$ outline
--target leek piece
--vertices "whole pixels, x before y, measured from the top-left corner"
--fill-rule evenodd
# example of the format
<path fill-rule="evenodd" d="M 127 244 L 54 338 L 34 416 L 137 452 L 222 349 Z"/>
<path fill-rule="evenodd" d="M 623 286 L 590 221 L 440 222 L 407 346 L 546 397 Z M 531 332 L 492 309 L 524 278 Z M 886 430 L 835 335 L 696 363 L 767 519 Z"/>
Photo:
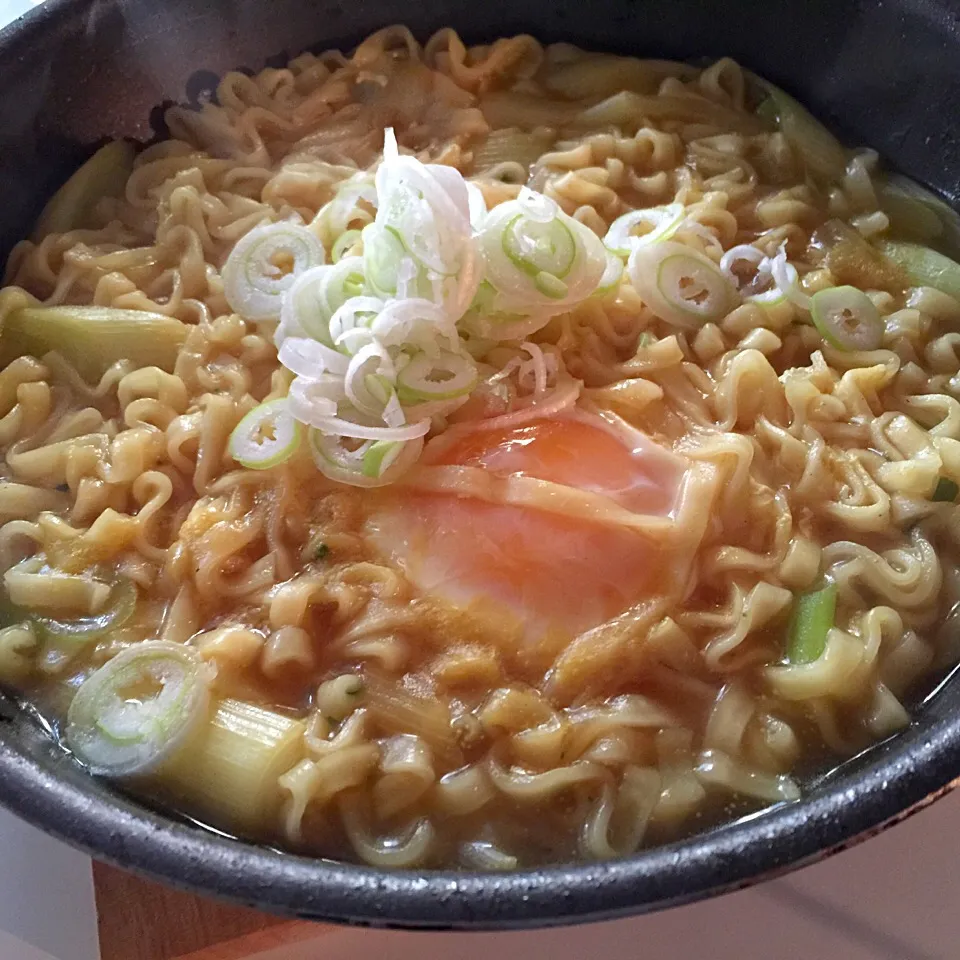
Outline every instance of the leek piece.
<path fill-rule="evenodd" d="M 913 284 L 933 287 L 955 298 L 960 300 L 960 264 L 938 252 L 922 245 L 905 242 L 888 242 L 882 245 L 883 252 L 891 261 L 904 270 Z"/>
<path fill-rule="evenodd" d="M 769 97 L 758 108 L 757 113 L 763 119 L 773 122 L 797 151 L 811 172 L 828 181 L 839 182 L 844 176 L 848 153 L 830 131 L 789 94 L 765 80 L 756 78 Z"/>
<path fill-rule="evenodd" d="M 891 175 L 878 185 L 877 192 L 880 205 L 889 218 L 893 235 L 918 242 L 932 243 L 951 256 L 960 255 L 960 214 L 939 196 L 915 181 L 901 175 Z"/>
<path fill-rule="evenodd" d="M 950 479 L 945 477 L 939 477 L 937 484 L 931 499 L 935 502 L 955 502 L 960 491 L 960 487 L 957 483 Z"/>
<path fill-rule="evenodd" d="M 175 318 L 146 311 L 89 306 L 38 306 L 15 309 L 6 318 L 0 331 L 0 367 L 18 356 L 29 355 L 40 357 L 55 350 L 71 363 L 84 379 L 94 383 L 115 361 L 128 360 L 140 367 L 153 365 L 171 373 L 187 332 L 187 326 Z"/>
<path fill-rule="evenodd" d="M 304 757 L 304 722 L 254 704 L 232 699 L 223 699 L 217 705 L 207 725 L 197 730 L 191 740 L 156 772 L 154 782 L 189 810 L 226 828 L 262 834 L 270 829 L 283 799 L 278 780 Z"/>
<path fill-rule="evenodd" d="M 120 196 L 131 173 L 136 152 L 135 146 L 126 141 L 121 140 L 108 143 L 97 151 L 62 185 L 48 202 L 37 221 L 31 238 L 37 243 L 50 233 L 64 233 L 78 228 L 91 226 L 92 213 L 99 200 L 108 196 Z"/>
<path fill-rule="evenodd" d="M 837 585 L 831 582 L 816 590 L 802 594 L 797 598 L 789 633 L 786 658 L 789 663 L 796 664 L 810 663 L 818 659 L 824 652 L 828 632 L 834 625 L 837 600 Z"/>
<path fill-rule="evenodd" d="M 886 213 L 893 233 L 917 242 L 929 242 L 938 238 L 943 232 L 943 225 L 937 213 L 928 202 L 907 189 L 900 189 L 899 178 L 879 184 L 876 189 L 881 209 Z"/>

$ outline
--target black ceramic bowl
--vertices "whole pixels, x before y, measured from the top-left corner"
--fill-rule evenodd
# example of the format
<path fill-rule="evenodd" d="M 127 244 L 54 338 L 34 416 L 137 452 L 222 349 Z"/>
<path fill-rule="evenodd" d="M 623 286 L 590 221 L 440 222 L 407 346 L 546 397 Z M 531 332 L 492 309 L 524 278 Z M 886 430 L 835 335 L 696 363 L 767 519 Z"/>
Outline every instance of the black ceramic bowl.
<path fill-rule="evenodd" d="M 424 38 L 439 26 L 452 25 L 473 42 L 526 30 L 544 41 L 567 40 L 589 48 L 680 59 L 728 54 L 785 86 L 846 134 L 850 142 L 875 145 L 889 162 L 955 199 L 960 188 L 960 19 L 956 2 L 937 0 L 728 0 L 724 4 L 693 0 L 432 0 L 424 4 L 387 0 L 51 0 L 0 33 L 0 257 L 27 232 L 44 199 L 105 135 L 150 138 L 158 104 L 190 96 L 227 70 L 285 60 L 307 47 L 350 46 L 372 30 L 403 21 Z M 464 928 L 524 927 L 612 917 L 664 907 L 738 887 L 814 859 L 882 828 L 940 795 L 960 773 L 960 683 L 947 682 L 921 705 L 910 729 L 810 784 L 804 800 L 621 861 L 491 875 L 377 870 L 301 858 L 231 840 L 143 807 L 65 761 L 29 717 L 11 704 L 0 710 L 0 801 L 29 821 L 94 855 L 171 883 L 277 912 L 366 924 Z"/>

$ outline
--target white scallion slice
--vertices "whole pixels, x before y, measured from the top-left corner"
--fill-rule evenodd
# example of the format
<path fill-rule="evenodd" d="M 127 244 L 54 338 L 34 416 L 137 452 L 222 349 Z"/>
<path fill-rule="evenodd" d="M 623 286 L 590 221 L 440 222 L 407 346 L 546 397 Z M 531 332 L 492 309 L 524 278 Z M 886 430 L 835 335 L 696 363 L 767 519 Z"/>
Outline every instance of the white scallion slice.
<path fill-rule="evenodd" d="M 576 241 L 569 227 L 557 218 L 544 222 L 518 213 L 502 232 L 502 244 L 504 253 L 514 265 L 533 278 L 537 288 L 547 296 L 564 296 L 567 291 L 567 286 L 556 282 L 567 276 L 573 266 L 577 255 Z M 548 289 L 543 289 L 540 279 L 544 276 L 548 278 Z"/>
<path fill-rule="evenodd" d="M 228 447 L 231 456 L 248 469 L 263 470 L 279 465 L 292 457 L 301 443 L 302 427 L 290 413 L 287 398 L 283 397 L 260 404 L 244 416 L 230 436 Z"/>
<path fill-rule="evenodd" d="M 348 445 L 343 437 L 324 433 L 316 429 L 309 431 L 309 445 L 318 469 L 331 480 L 353 486 L 364 487 L 383 486 L 393 482 L 416 462 L 423 448 L 423 438 L 419 437 L 409 441 L 373 440 Z"/>
<path fill-rule="evenodd" d="M 330 333 L 330 322 L 335 312 L 349 300 L 363 293 L 365 282 L 363 258 L 357 257 L 347 257 L 332 265 L 322 265 L 312 268 L 298 277 L 284 297 L 281 315 L 281 327 L 286 335 L 299 330 L 318 340 L 329 347 L 333 347 L 333 339 Z"/>
<path fill-rule="evenodd" d="M 334 243 L 331 249 L 331 260 L 334 265 L 342 260 L 348 250 L 361 240 L 362 232 L 358 229 L 352 229 L 346 231 L 340 235 Z"/>
<path fill-rule="evenodd" d="M 364 228 L 362 234 L 364 246 L 364 254 L 363 258 L 365 274 L 371 290 L 377 295 L 384 298 L 393 297 L 397 292 L 397 284 L 401 262 L 407 255 L 403 242 L 395 229 L 375 223 Z"/>
<path fill-rule="evenodd" d="M 36 623 L 42 634 L 59 648 L 78 648 L 104 636 L 110 631 L 119 627 L 128 621 L 136 609 L 137 597 L 137 589 L 133 582 L 126 578 L 120 578 L 112 588 L 103 609 L 95 615 L 69 620 L 45 617 L 36 618 Z"/>
<path fill-rule="evenodd" d="M 155 768 L 181 745 L 206 717 L 209 703 L 209 670 L 190 647 L 163 641 L 146 641 L 124 649 L 80 684 L 68 711 L 65 739 L 72 752 L 94 773 L 109 776 L 124 776 L 143 773 Z"/>
<path fill-rule="evenodd" d="M 479 239 L 486 267 L 485 280 L 495 295 L 492 307 L 498 313 L 523 315 L 544 309 L 556 313 L 584 300 L 594 293 L 607 267 L 606 251 L 598 237 L 589 229 L 562 212 L 554 202 L 525 188 L 518 199 L 497 205 L 486 217 Z"/>
<path fill-rule="evenodd" d="M 323 241 L 325 246 L 331 249 L 331 258 L 335 263 L 338 258 L 333 253 L 338 239 L 348 232 L 360 232 L 349 228 L 360 228 L 373 221 L 377 198 L 373 177 L 369 173 L 361 172 L 352 176 L 338 185 L 335 195 L 329 202 L 322 207 L 311 225 Z"/>
<path fill-rule="evenodd" d="M 619 289 L 625 270 L 624 261 L 614 253 L 608 250 L 607 255 L 606 267 L 597 287 L 596 294 L 602 297 L 615 292 Z"/>
<path fill-rule="evenodd" d="M 478 383 L 479 376 L 475 362 L 468 354 L 443 351 L 434 357 L 421 353 L 412 358 L 397 374 L 397 394 L 402 404 L 410 404 L 428 401 L 453 399 L 468 395 Z"/>
<path fill-rule="evenodd" d="M 335 348 L 341 352 L 353 356 L 363 347 L 368 345 L 372 340 L 371 328 L 383 306 L 383 301 L 374 297 L 356 296 L 343 303 L 336 311 L 330 321 L 329 330 Z"/>
<path fill-rule="evenodd" d="M 720 270 L 732 281 L 737 284 L 740 282 L 734 268 L 738 263 L 746 263 L 756 268 L 758 272 L 765 268 L 766 255 L 759 249 L 749 244 L 741 244 L 727 250 L 723 255 L 720 261 Z"/>
<path fill-rule="evenodd" d="M 806 310 L 810 309 L 810 297 L 801 288 L 797 270 L 787 259 L 785 248 L 782 245 L 777 254 L 768 261 L 770 274 L 776 286 L 785 299 L 801 309 Z"/>
<path fill-rule="evenodd" d="M 632 252 L 628 264 L 628 271 L 633 287 L 657 315 L 668 322 L 690 329 L 695 329 L 707 322 L 723 318 L 740 300 L 733 286 L 716 265 L 707 257 L 682 244 L 671 241 L 663 241 L 657 244 L 639 247 Z"/>
<path fill-rule="evenodd" d="M 239 240 L 231 252 L 223 268 L 224 293 L 230 306 L 235 312 L 248 319 L 271 319 L 280 316 L 284 294 L 292 287 L 298 276 L 310 268 L 324 263 L 325 251 L 318 238 L 306 228 L 292 223 L 277 223 L 255 228 Z"/>
<path fill-rule="evenodd" d="M 346 398 L 351 405 L 361 413 L 369 417 L 380 418 L 384 416 L 386 406 L 394 394 L 393 382 L 396 374 L 393 361 L 387 349 L 380 343 L 373 341 L 361 347 L 352 358 L 344 379 L 344 386 Z M 406 421 L 401 416 L 395 426 L 400 426 Z"/>
<path fill-rule="evenodd" d="M 840 286 L 819 291 L 812 296 L 810 303 L 811 316 L 818 330 L 828 343 L 841 350 L 848 351 L 870 351 L 881 347 L 884 330 L 884 323 L 875 305 L 865 293 L 852 286 Z"/>
<path fill-rule="evenodd" d="M 603 241 L 607 249 L 622 257 L 627 257 L 635 248 L 669 239 L 674 235 L 683 223 L 686 213 L 684 206 L 678 203 L 672 203 L 664 206 L 635 210 L 622 215 L 612 223 Z"/>

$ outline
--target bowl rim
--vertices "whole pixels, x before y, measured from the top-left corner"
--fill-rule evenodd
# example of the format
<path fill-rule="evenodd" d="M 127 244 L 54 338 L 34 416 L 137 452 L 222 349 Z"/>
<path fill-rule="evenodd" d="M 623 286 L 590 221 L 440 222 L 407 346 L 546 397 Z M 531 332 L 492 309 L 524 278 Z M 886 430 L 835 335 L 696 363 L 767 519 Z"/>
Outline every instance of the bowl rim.
<path fill-rule="evenodd" d="M 98 858 L 179 888 L 306 919 L 422 929 L 515 929 L 610 919 L 675 906 L 744 887 L 804 865 L 851 845 L 918 811 L 960 783 L 960 713 L 941 697 L 929 699 L 909 728 L 871 750 L 865 762 L 821 779 L 809 795 L 680 841 L 645 850 L 627 858 L 494 873 L 380 869 L 309 858 L 239 841 L 143 806 L 74 768 L 62 777 L 47 745 L 24 733 L 24 723 L 0 721 L 0 804 L 40 829 Z M 72 12 L 92 7 L 97 0 L 46 0 L 0 30 L 0 57 L 8 58 Z"/>
<path fill-rule="evenodd" d="M 873 835 L 933 802 L 960 782 L 960 711 L 928 721 L 923 718 L 872 751 L 878 754 L 866 770 L 826 777 L 806 798 L 772 808 L 694 836 L 617 860 L 577 863 L 497 873 L 381 869 L 310 858 L 236 840 L 140 805 L 114 789 L 104 795 L 102 785 L 74 766 L 69 777 L 57 776 L 55 762 L 37 760 L 37 737 L 22 737 L 15 723 L 0 723 L 0 802 L 28 822 L 99 859 L 176 887 L 303 919 L 374 926 L 425 929 L 517 929 L 614 919 L 679 905 L 742 888 L 813 862 Z"/>

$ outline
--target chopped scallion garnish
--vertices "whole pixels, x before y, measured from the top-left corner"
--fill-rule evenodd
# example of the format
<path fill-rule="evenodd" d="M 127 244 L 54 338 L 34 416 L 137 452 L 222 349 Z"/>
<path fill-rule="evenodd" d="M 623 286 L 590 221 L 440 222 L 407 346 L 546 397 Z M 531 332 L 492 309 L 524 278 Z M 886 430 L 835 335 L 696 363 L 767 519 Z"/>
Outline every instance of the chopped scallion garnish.
<path fill-rule="evenodd" d="M 789 663 L 796 664 L 810 663 L 818 659 L 824 652 L 828 632 L 834 625 L 837 601 L 837 584 L 830 582 L 817 590 L 801 594 L 797 598 L 789 630 L 786 658 Z"/>

